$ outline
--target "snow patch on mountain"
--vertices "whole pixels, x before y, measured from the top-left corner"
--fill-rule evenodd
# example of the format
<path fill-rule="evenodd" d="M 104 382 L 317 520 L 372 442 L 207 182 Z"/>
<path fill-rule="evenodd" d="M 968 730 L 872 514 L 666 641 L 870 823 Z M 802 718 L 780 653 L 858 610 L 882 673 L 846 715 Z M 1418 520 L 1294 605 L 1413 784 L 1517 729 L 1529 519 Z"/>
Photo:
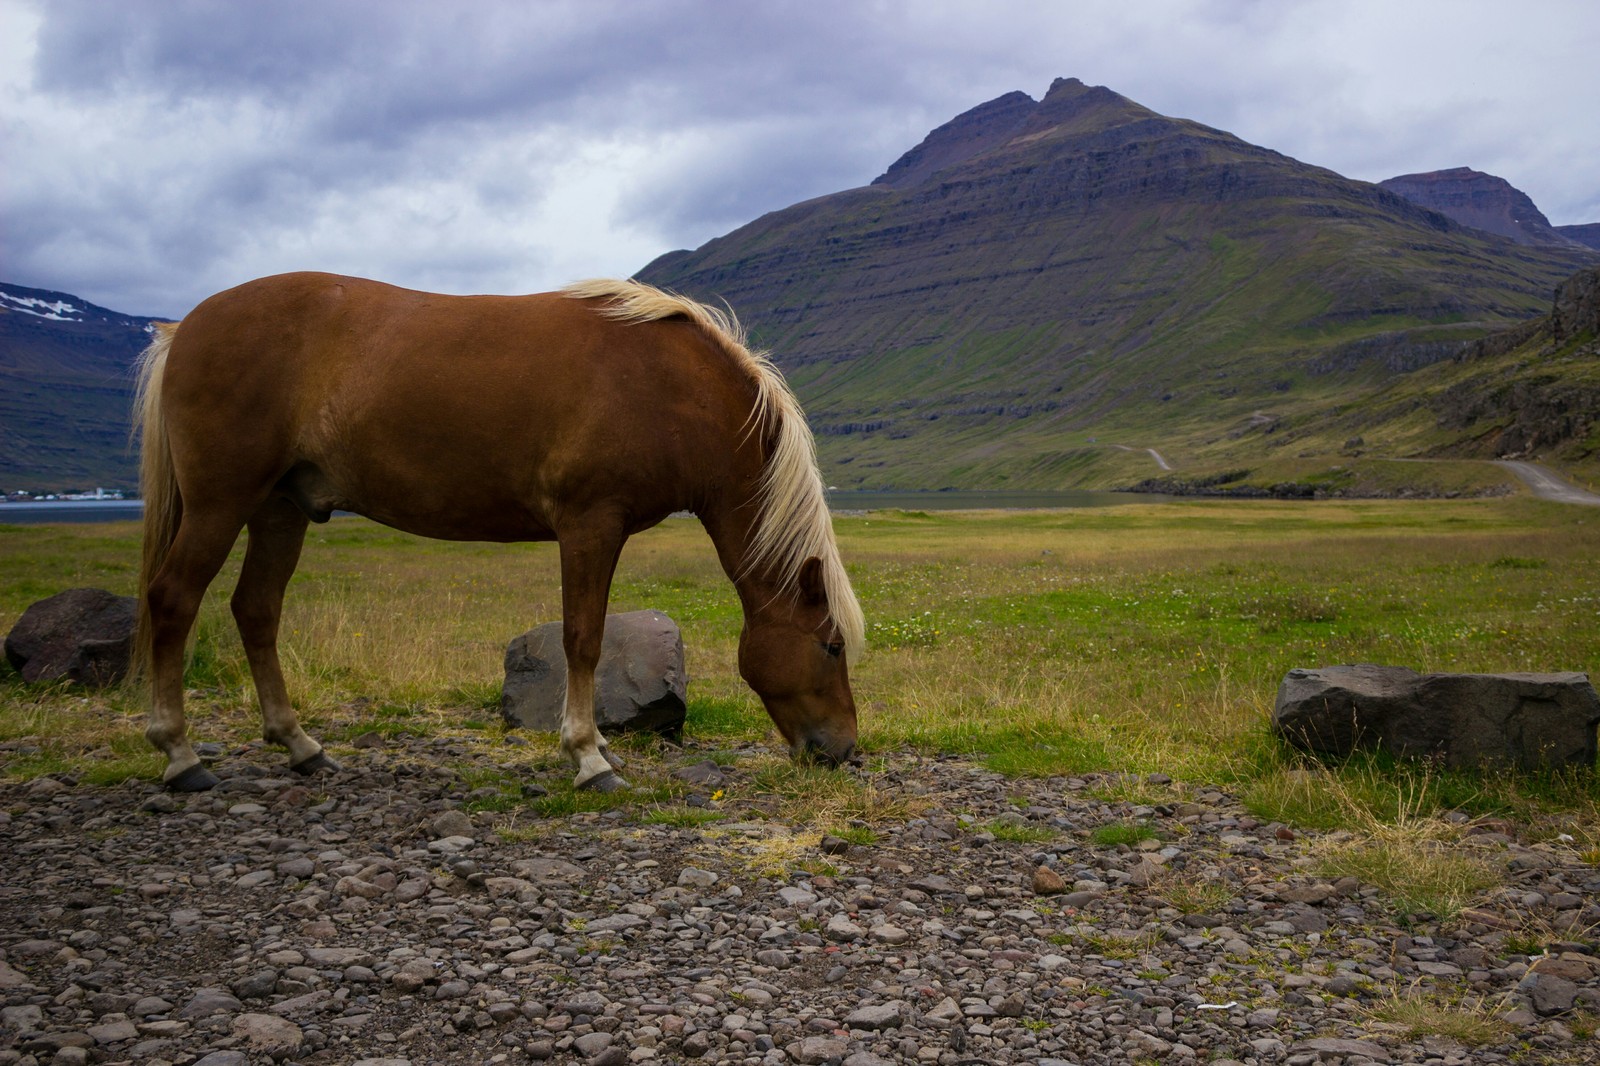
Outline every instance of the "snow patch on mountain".
<path fill-rule="evenodd" d="M 87 310 L 65 300 L 48 300 L 20 295 L 0 289 L 0 309 L 28 314 L 51 320 L 74 322 L 83 321 Z"/>

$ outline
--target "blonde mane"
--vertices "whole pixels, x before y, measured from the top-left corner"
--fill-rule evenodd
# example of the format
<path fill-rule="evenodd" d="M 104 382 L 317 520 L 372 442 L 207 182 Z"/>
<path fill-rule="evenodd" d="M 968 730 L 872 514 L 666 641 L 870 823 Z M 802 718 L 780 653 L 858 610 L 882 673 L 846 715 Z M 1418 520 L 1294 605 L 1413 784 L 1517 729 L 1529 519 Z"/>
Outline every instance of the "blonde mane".
<path fill-rule="evenodd" d="M 681 316 L 695 323 L 751 375 L 757 385 L 757 399 L 749 425 L 767 431 L 775 441 L 759 483 L 760 510 L 745 569 L 769 567 L 779 574 L 784 590 L 793 590 L 806 559 L 820 558 L 830 614 L 844 641 L 848 660 L 857 661 L 865 648 L 864 617 L 839 556 L 817 464 L 814 439 L 797 399 L 782 375 L 766 354 L 748 349 L 744 332 L 731 310 L 718 309 L 632 280 L 600 279 L 572 284 L 562 291 L 571 298 L 609 300 L 600 313 L 622 322 L 646 322 Z"/>

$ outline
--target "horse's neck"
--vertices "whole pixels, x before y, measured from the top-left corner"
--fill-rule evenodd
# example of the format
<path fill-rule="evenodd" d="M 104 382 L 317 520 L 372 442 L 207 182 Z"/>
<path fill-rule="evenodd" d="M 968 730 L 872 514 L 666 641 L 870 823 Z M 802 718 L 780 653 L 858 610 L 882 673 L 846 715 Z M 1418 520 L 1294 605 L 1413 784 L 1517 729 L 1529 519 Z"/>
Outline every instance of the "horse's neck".
<path fill-rule="evenodd" d="M 747 503 L 742 505 L 710 506 L 699 515 L 712 541 L 724 571 L 735 586 L 748 620 L 772 604 L 782 590 L 778 578 L 763 568 L 752 568 L 749 563 L 754 534 L 755 505 Z"/>

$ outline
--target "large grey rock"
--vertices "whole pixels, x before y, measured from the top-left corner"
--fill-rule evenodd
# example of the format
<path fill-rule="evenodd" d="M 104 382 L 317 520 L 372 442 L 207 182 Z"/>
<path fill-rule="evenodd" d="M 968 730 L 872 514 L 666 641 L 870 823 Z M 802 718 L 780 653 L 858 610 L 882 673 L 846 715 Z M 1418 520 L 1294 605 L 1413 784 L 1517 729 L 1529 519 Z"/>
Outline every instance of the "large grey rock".
<path fill-rule="evenodd" d="M 70 680 L 91 687 L 118 683 L 128 673 L 136 619 L 136 599 L 93 588 L 77 588 L 34 603 L 26 609 L 5 639 L 5 656 L 26 681 Z"/>
<path fill-rule="evenodd" d="M 596 724 L 604 731 L 655 731 L 675 740 L 680 737 L 686 714 L 687 681 L 680 630 L 672 620 L 660 611 L 646 610 L 607 616 L 596 678 Z M 559 731 L 566 688 L 566 663 L 562 645 L 562 623 L 545 623 L 515 639 L 507 648 L 501 710 L 508 725 L 547 731 Z"/>
<path fill-rule="evenodd" d="M 1456 768 L 1491 767 L 1529 769 L 1548 767 L 1593 768 L 1596 757 L 1596 729 L 1600 722 L 1600 699 L 1585 673 L 1420 674 L 1406 668 L 1362 664 L 1290 671 L 1280 685 L 1273 720 L 1275 729 L 1298 748 L 1343 756 L 1359 748 L 1377 748 L 1398 756 L 1434 758 Z"/>

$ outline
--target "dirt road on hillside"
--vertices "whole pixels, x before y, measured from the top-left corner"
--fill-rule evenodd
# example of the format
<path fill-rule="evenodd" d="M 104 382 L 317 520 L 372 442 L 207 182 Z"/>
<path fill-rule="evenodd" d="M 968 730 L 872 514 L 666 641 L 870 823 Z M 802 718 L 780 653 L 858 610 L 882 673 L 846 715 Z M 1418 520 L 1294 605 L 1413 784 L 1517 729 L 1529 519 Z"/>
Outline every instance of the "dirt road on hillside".
<path fill-rule="evenodd" d="M 1600 506 L 1600 496 L 1571 484 L 1552 471 L 1536 463 L 1525 461 L 1497 460 L 1495 464 L 1511 470 L 1538 498 L 1560 502 L 1591 506 Z"/>

